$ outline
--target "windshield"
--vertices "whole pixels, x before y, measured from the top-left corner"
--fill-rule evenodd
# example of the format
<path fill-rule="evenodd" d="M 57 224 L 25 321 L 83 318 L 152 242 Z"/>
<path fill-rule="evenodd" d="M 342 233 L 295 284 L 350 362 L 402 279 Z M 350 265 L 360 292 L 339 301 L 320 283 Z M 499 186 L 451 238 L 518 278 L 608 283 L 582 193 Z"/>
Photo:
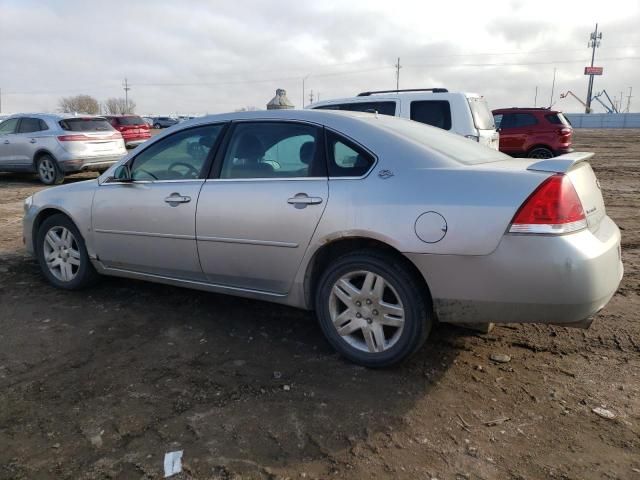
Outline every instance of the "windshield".
<path fill-rule="evenodd" d="M 480 130 L 495 130 L 494 118 L 484 98 L 480 97 L 469 97 L 468 102 L 470 106 L 475 126 Z"/>
<path fill-rule="evenodd" d="M 103 118 L 96 118 L 92 117 L 86 118 L 79 117 L 77 118 L 72 118 L 61 120 L 59 123 L 62 128 L 67 131 L 80 131 L 84 132 L 99 131 L 109 131 L 114 130 L 113 128 L 107 120 Z"/>

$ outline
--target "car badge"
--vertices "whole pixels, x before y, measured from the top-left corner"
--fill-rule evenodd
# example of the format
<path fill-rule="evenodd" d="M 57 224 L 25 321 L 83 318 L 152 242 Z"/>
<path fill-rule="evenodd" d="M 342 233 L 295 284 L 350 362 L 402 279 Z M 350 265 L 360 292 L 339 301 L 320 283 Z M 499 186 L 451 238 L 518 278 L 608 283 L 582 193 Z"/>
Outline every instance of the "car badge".
<path fill-rule="evenodd" d="M 392 171 L 388 170 L 384 169 L 386 170 L 381 170 L 378 172 L 378 176 L 382 179 L 387 179 L 395 175 L 394 174 Z"/>

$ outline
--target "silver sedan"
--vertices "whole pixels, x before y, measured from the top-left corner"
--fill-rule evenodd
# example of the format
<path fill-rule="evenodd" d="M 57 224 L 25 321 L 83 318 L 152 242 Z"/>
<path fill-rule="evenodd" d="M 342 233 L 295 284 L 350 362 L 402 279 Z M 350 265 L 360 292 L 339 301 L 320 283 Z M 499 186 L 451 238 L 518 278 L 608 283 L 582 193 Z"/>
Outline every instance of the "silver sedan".
<path fill-rule="evenodd" d="M 306 110 L 233 113 L 186 121 L 136 149 L 97 179 L 44 190 L 25 200 L 24 239 L 27 249 L 37 257 L 45 277 L 56 287 L 75 290 L 92 284 L 100 274 L 140 279 L 276 302 L 314 310 L 330 344 L 349 360 L 371 367 L 388 366 L 406 358 L 421 347 L 435 321 L 455 323 L 534 322 L 587 327 L 592 316 L 606 305 L 615 292 L 623 274 L 618 227 L 606 214 L 599 184 L 587 160 L 592 154 L 574 153 L 547 160 L 514 159 L 447 132 L 407 120 L 375 114 Z"/>

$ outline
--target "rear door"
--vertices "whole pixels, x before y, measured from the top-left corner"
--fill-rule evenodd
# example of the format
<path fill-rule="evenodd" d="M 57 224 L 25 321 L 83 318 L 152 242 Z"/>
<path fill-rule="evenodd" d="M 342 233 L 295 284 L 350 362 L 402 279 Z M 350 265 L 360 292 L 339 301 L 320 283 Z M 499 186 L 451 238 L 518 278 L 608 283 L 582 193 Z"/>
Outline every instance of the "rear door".
<path fill-rule="evenodd" d="M 415 100 L 410 102 L 410 119 L 422 123 L 446 130 L 451 130 L 452 125 L 451 112 L 451 107 L 448 100 Z"/>
<path fill-rule="evenodd" d="M 48 128 L 44 121 L 37 118 L 27 117 L 23 117 L 20 122 L 18 129 L 14 137 L 14 147 L 15 161 L 18 167 L 27 168 L 32 165 L 35 152 L 40 148 L 45 146 L 44 137 L 48 136 L 46 132 Z"/>
<path fill-rule="evenodd" d="M 231 132 L 225 152 L 217 159 L 213 177 L 205 182 L 199 198 L 196 220 L 198 249 L 203 270 L 209 282 L 230 287 L 284 294 L 288 291 L 328 200 L 328 188 L 322 128 L 314 125 L 296 122 L 259 121 L 236 123 Z"/>
<path fill-rule="evenodd" d="M 501 125 L 502 125 L 500 133 L 501 137 L 500 150 L 506 153 L 519 154 L 525 154 L 530 141 L 530 137 L 535 134 L 536 125 L 538 124 L 536 117 L 530 113 L 505 113 Z"/>

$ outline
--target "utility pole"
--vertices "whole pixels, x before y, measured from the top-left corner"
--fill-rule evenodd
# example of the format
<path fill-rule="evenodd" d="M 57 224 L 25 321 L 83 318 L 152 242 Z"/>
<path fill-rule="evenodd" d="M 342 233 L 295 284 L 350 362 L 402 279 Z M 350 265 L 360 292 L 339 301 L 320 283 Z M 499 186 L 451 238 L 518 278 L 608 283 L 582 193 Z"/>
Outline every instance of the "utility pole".
<path fill-rule="evenodd" d="M 534 103 L 534 107 L 537 107 L 537 102 L 538 90 L 538 86 L 536 86 L 535 89 Z"/>
<path fill-rule="evenodd" d="M 305 104 L 305 82 L 308 78 L 311 75 L 309 74 L 302 78 L 302 108 L 304 108 Z"/>
<path fill-rule="evenodd" d="M 593 67 L 594 63 L 596 47 L 597 49 L 600 45 L 600 42 L 602 38 L 602 33 L 598 31 L 598 25 L 596 22 L 595 31 L 590 33 L 590 40 L 587 46 L 592 49 L 591 67 Z M 589 78 L 588 89 L 587 93 L 585 113 L 590 113 L 591 109 L 591 104 L 593 88 L 594 75 L 590 73 Z"/>
<path fill-rule="evenodd" d="M 556 77 L 556 73 L 557 69 L 554 66 L 554 71 L 552 84 L 550 102 L 549 107 L 550 109 L 553 104 L 553 98 L 554 94 Z"/>
<path fill-rule="evenodd" d="M 627 97 L 627 101 L 626 112 L 629 113 L 630 113 L 630 106 L 632 95 L 632 87 L 629 87 L 629 94 Z"/>
<path fill-rule="evenodd" d="M 127 78 L 124 79 L 123 88 L 125 92 L 125 108 L 126 112 L 124 113 L 129 113 L 128 90 L 129 91 L 131 88 L 129 86 Z"/>
<path fill-rule="evenodd" d="M 314 96 L 312 88 L 309 95 L 309 103 L 313 103 L 314 100 Z"/>
<path fill-rule="evenodd" d="M 399 91 L 399 87 L 400 69 L 402 68 L 400 62 L 400 57 L 397 58 L 397 62 L 394 66 L 396 70 L 396 91 Z"/>

